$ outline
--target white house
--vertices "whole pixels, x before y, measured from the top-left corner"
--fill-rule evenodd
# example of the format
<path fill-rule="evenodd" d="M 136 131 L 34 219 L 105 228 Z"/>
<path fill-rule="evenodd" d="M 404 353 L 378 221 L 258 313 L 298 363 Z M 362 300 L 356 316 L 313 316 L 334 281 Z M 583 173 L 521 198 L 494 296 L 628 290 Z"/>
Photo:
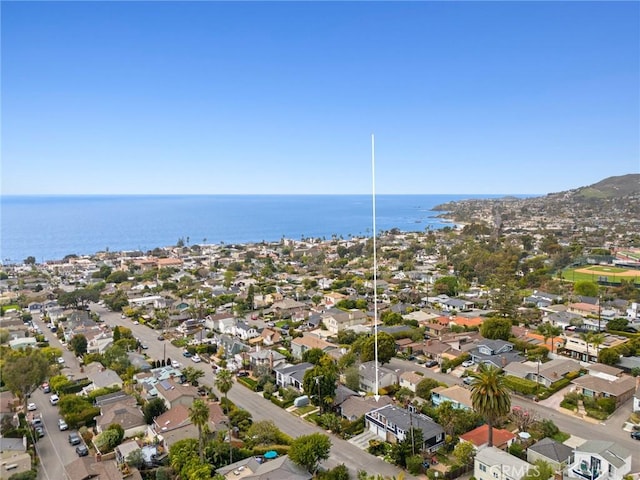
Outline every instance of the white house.
<path fill-rule="evenodd" d="M 484 447 L 477 452 L 474 461 L 474 477 L 478 480 L 520 480 L 523 476 L 527 474 L 528 470 L 534 466 L 531 464 L 495 447 Z"/>
<path fill-rule="evenodd" d="M 582 480 L 620 480 L 631 471 L 631 463 L 632 459 L 631 454 L 627 449 L 620 446 L 613 442 L 600 440 L 589 440 L 574 450 L 574 463 L 567 467 L 563 473 L 563 480 L 573 479 Z"/>

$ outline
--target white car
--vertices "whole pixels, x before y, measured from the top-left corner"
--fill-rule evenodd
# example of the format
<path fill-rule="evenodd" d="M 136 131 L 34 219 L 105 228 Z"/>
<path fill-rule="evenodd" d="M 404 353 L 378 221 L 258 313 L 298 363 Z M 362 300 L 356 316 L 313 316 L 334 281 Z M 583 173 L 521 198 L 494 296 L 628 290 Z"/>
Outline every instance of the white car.
<path fill-rule="evenodd" d="M 197 363 L 201 362 L 201 358 L 196 354 L 191 357 L 191 360 L 196 363 Z"/>
<path fill-rule="evenodd" d="M 59 397 L 57 394 L 53 394 L 52 396 L 51 394 L 50 401 L 51 405 L 56 405 L 59 401 Z"/>
<path fill-rule="evenodd" d="M 180 368 L 180 366 L 181 366 L 179 362 L 175 360 L 172 360 L 171 364 L 173 368 Z"/>
<path fill-rule="evenodd" d="M 64 358 L 62 357 L 58 357 L 57 360 L 58 364 L 64 364 L 65 362 Z"/>
<path fill-rule="evenodd" d="M 33 411 L 37 410 L 37 407 L 35 403 L 28 403 L 27 408 L 28 411 Z"/>
<path fill-rule="evenodd" d="M 471 367 L 474 365 L 474 361 L 472 360 L 466 360 L 468 361 L 464 361 L 461 365 L 466 368 Z"/>
<path fill-rule="evenodd" d="M 59 419 L 58 420 L 58 426 L 60 431 L 63 431 L 68 429 L 68 426 L 65 420 L 61 418 Z"/>

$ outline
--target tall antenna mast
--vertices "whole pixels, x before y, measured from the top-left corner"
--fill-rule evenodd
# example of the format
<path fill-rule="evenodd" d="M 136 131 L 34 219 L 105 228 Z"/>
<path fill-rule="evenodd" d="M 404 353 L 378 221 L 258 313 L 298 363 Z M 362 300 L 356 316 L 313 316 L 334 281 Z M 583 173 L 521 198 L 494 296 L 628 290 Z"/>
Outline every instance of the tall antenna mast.
<path fill-rule="evenodd" d="M 372 166 L 372 236 L 373 258 L 373 282 L 374 314 L 374 352 L 375 374 L 375 388 L 374 397 L 377 402 L 379 399 L 379 374 L 378 351 L 378 313 L 377 290 L 377 264 L 376 231 L 376 205 L 375 182 L 375 147 L 374 136 L 372 133 L 371 138 Z"/>

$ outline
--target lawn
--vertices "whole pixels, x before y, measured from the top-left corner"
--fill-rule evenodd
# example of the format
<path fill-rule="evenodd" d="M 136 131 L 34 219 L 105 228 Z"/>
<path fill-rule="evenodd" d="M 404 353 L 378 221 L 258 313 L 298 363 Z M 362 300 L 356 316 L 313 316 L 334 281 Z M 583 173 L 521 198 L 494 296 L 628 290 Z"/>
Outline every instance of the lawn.
<path fill-rule="evenodd" d="M 562 277 L 566 280 L 573 282 L 582 281 L 590 281 L 597 282 L 600 277 L 606 277 L 606 281 L 613 282 L 618 282 L 622 279 L 627 280 L 633 280 L 637 283 L 640 283 L 640 269 L 635 276 L 621 275 L 630 270 L 617 267 L 591 266 L 584 266 L 582 267 L 565 269 L 562 273 Z M 590 273 L 586 273 L 585 270 L 589 270 Z"/>
<path fill-rule="evenodd" d="M 293 413 L 299 416 L 301 416 L 318 409 L 318 406 L 308 405 L 307 406 L 298 408 L 293 411 Z"/>

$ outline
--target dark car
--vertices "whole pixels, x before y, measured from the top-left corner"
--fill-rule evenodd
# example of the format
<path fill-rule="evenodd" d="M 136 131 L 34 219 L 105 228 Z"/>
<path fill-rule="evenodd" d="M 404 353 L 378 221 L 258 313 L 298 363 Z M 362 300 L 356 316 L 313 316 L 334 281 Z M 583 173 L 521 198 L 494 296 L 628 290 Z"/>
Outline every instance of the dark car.
<path fill-rule="evenodd" d="M 435 360 L 430 360 L 425 363 L 425 367 L 429 368 L 434 367 L 438 365 L 438 362 Z"/>
<path fill-rule="evenodd" d="M 89 451 L 86 445 L 83 444 L 76 447 L 76 452 L 80 457 L 87 456 L 89 452 Z"/>
<path fill-rule="evenodd" d="M 77 432 L 71 432 L 70 434 L 69 432 L 68 440 L 71 445 L 77 445 L 81 443 L 83 441 L 82 440 L 80 436 Z"/>
<path fill-rule="evenodd" d="M 247 377 L 249 376 L 249 372 L 244 371 L 240 371 L 236 373 L 237 377 Z"/>
<path fill-rule="evenodd" d="M 157 340 L 162 341 L 166 340 L 164 339 L 166 338 L 162 335 L 161 335 L 157 337 Z"/>
<path fill-rule="evenodd" d="M 192 354 L 188 351 L 185 350 L 183 353 L 183 356 L 187 358 L 193 357 L 192 356 Z"/>
<path fill-rule="evenodd" d="M 631 438 L 636 440 L 640 440 L 640 431 L 635 431 L 630 434 Z"/>

